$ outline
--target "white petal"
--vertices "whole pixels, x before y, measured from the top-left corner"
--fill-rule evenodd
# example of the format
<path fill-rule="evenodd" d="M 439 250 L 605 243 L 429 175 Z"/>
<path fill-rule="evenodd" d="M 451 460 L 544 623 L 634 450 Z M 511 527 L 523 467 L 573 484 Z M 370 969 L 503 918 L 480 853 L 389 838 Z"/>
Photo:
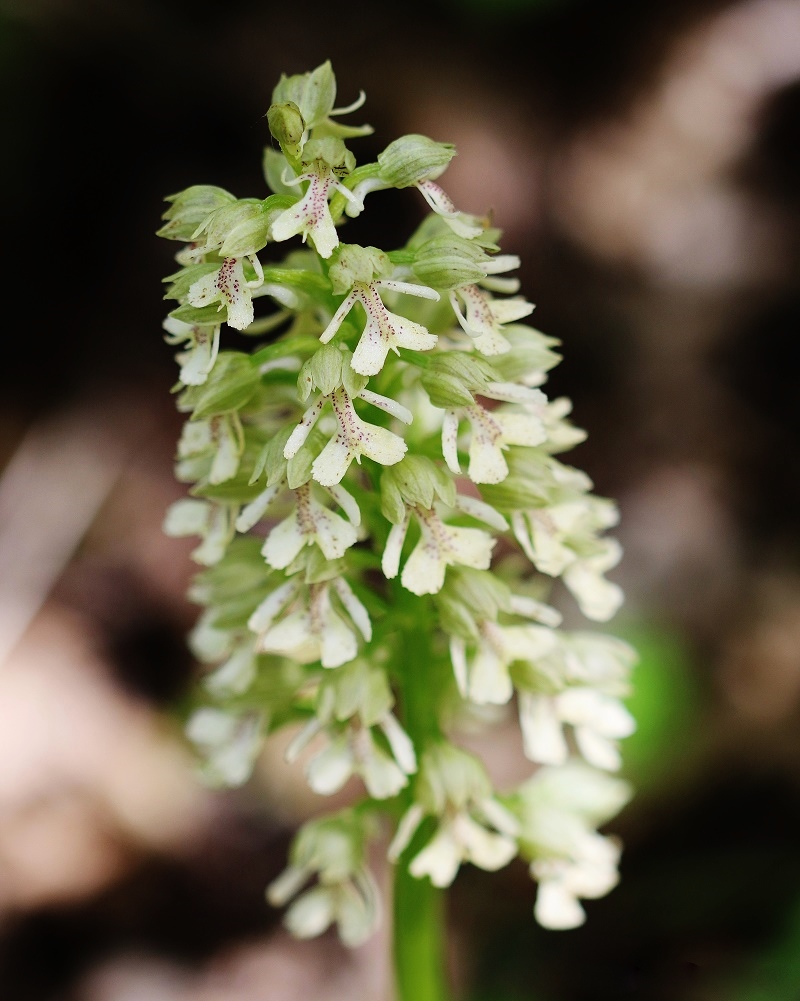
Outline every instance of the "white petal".
<path fill-rule="evenodd" d="M 401 583 L 408 590 L 417 595 L 434 594 L 440 591 L 444 583 L 447 563 L 437 548 L 426 542 L 424 534 L 407 560 L 401 576 Z"/>
<path fill-rule="evenodd" d="M 508 413 L 500 411 L 492 414 L 495 421 L 500 424 L 504 441 L 510 445 L 535 446 L 545 441 L 548 435 L 543 422 L 536 414 Z"/>
<path fill-rule="evenodd" d="M 624 595 L 620 587 L 604 578 L 586 566 L 578 562 L 569 567 L 565 572 L 563 578 L 566 585 L 575 597 L 584 615 L 595 621 L 606 621 L 614 615 L 624 600 Z"/>
<path fill-rule="evenodd" d="M 618 771 L 622 764 L 622 759 L 618 749 L 613 741 L 586 727 L 576 727 L 574 732 L 579 751 L 586 761 L 598 768 L 609 771 Z"/>
<path fill-rule="evenodd" d="M 316 539 L 318 544 L 326 559 L 331 560 L 339 559 L 357 540 L 358 536 L 356 529 L 347 521 L 336 514 L 317 505 L 315 509 Z"/>
<path fill-rule="evenodd" d="M 236 530 L 242 533 L 249 531 L 262 517 L 282 486 L 281 482 L 277 483 L 262 492 L 244 507 L 236 521 Z"/>
<path fill-rule="evenodd" d="M 256 659 L 252 647 L 248 645 L 241 645 L 231 657 L 211 674 L 205 678 L 203 684 L 210 691 L 216 694 L 241 694 L 249 688 L 256 675 Z"/>
<path fill-rule="evenodd" d="M 468 688 L 468 668 L 466 656 L 466 648 L 465 641 L 460 637 L 456 636 L 452 636 L 450 640 L 450 654 L 455 678 L 459 692 L 463 698 L 467 698 Z"/>
<path fill-rule="evenodd" d="M 368 612 L 364 605 L 357 597 L 348 584 L 342 577 L 334 579 L 333 585 L 345 608 L 366 641 L 372 640 L 372 627 Z"/>
<path fill-rule="evenodd" d="M 397 346 L 419 351 L 428 351 L 435 347 L 438 340 L 437 335 L 432 334 L 421 324 L 414 322 L 387 310 L 387 315 L 393 334 L 391 347 Z"/>
<path fill-rule="evenodd" d="M 455 474 L 460 473 L 460 466 L 457 453 L 457 441 L 459 421 L 457 414 L 452 411 L 447 411 L 442 422 L 442 452 L 446 463 L 451 472 Z"/>
<path fill-rule="evenodd" d="M 540 883 L 534 910 L 534 915 L 538 923 L 543 927 L 555 930 L 565 930 L 578 927 L 585 922 L 585 913 L 575 897 L 566 890 L 561 883 L 554 880 L 547 880 Z"/>
<path fill-rule="evenodd" d="M 269 565 L 276 569 L 285 569 L 296 557 L 308 540 L 299 528 L 296 508 L 287 518 L 272 529 L 261 550 L 262 554 Z"/>
<path fill-rule="evenodd" d="M 387 541 L 382 558 L 382 572 L 387 579 L 393 579 L 397 576 L 402 549 L 410 522 L 410 516 L 407 512 L 401 524 L 392 526 Z"/>
<path fill-rule="evenodd" d="M 414 774 L 417 769 L 416 755 L 413 743 L 408 735 L 393 715 L 388 712 L 381 718 L 378 724 L 388 741 L 395 759 L 399 765 L 406 774 Z"/>
<path fill-rule="evenodd" d="M 212 507 L 205 501 L 193 499 L 183 499 L 172 504 L 168 511 L 163 524 L 162 529 L 166 535 L 174 537 L 181 537 L 193 535 L 202 535 L 208 527 Z"/>
<path fill-rule="evenodd" d="M 288 910 L 284 920 L 287 927 L 292 934 L 299 938 L 308 938 L 316 936 L 325 931 L 333 922 L 335 914 L 334 908 L 333 889 L 326 886 L 318 886 L 304 894 L 295 901 Z"/>
<path fill-rule="evenodd" d="M 363 390 L 360 395 L 360 398 L 378 408 L 390 414 L 409 426 L 413 422 L 413 416 L 409 409 L 392 399 L 368 390 Z"/>
<path fill-rule="evenodd" d="M 495 508 L 477 498 L 458 493 L 454 506 L 458 510 L 479 520 L 499 531 L 508 531 L 508 522 Z"/>
<path fill-rule="evenodd" d="M 345 737 L 332 742 L 328 747 L 311 759 L 306 768 L 306 777 L 312 790 L 320 795 L 331 795 L 341 789 L 353 773 L 354 761 L 352 752 L 348 745 Z"/>
<path fill-rule="evenodd" d="M 419 804 L 414 803 L 406 812 L 401 819 L 394 837 L 388 849 L 387 854 L 389 861 L 395 862 L 407 847 L 425 816 L 423 809 Z"/>
<path fill-rule="evenodd" d="M 296 591 L 297 586 L 294 581 L 289 581 L 280 586 L 263 600 L 248 619 L 248 628 L 256 634 L 267 630 L 278 613 L 288 602 Z"/>
<path fill-rule="evenodd" d="M 321 343 L 328 343 L 335 335 L 345 318 L 352 308 L 356 301 L 357 297 L 355 293 L 351 292 L 345 298 L 336 311 L 320 338 Z"/>
<path fill-rule="evenodd" d="M 434 886 L 442 888 L 450 885 L 455 877 L 462 859 L 461 848 L 448 826 L 443 824 L 429 844 L 419 853 L 415 857 L 410 864 L 409 869 L 411 875 L 418 879 L 427 874 Z"/>
<path fill-rule="evenodd" d="M 289 459 L 295 455 L 306 441 L 318 418 L 326 402 L 322 398 L 306 410 L 301 420 L 292 432 L 284 448 L 284 458 Z"/>
<path fill-rule="evenodd" d="M 561 723 L 556 714 L 554 701 L 552 697 L 524 692 L 519 692 L 519 711 L 525 754 L 528 759 L 535 762 L 558 765 L 565 763 L 569 754 Z"/>
<path fill-rule="evenodd" d="M 308 880 L 310 875 L 309 870 L 304 867 L 290 865 L 274 880 L 269 884 L 266 890 L 266 896 L 269 903 L 276 907 L 282 906 L 297 893 Z"/>
<path fill-rule="evenodd" d="M 324 258 L 328 259 L 339 243 L 339 237 L 328 208 L 327 203 L 319 215 L 316 222 L 309 231 L 309 235 L 313 240 L 316 251 Z"/>
<path fill-rule="evenodd" d="M 433 289 L 427 286 L 416 284 L 412 284 L 400 281 L 381 279 L 372 283 L 378 287 L 435 301 L 439 301 L 440 297 L 439 293 Z"/>
<path fill-rule="evenodd" d="M 383 335 L 380 324 L 375 317 L 368 313 L 367 323 L 351 360 L 352 369 L 361 375 L 375 375 L 381 371 L 385 362 L 390 346 L 390 341 Z"/>
<path fill-rule="evenodd" d="M 465 847 L 465 858 L 486 871 L 495 871 L 508 864 L 517 853 L 517 846 L 515 841 L 505 835 L 491 832 L 465 814 L 460 814 L 455 821 L 456 835 Z"/>
<path fill-rule="evenodd" d="M 487 533 L 479 529 L 448 526 L 447 530 L 451 538 L 451 547 L 454 552 L 454 562 L 477 569 L 488 569 L 491 562 L 491 556 L 496 540 Z"/>
<path fill-rule="evenodd" d="M 501 482 L 508 476 L 508 467 L 500 445 L 493 442 L 488 438 L 473 431 L 470 442 L 468 475 L 475 484 L 496 484 Z"/>
<path fill-rule="evenodd" d="M 490 704 L 503 705 L 509 701 L 513 693 L 513 688 L 508 670 L 508 664 L 501 659 L 487 642 L 481 642 L 473 660 L 470 676 L 469 693 L 471 700 L 480 705 Z"/>
<path fill-rule="evenodd" d="M 307 612 L 294 612 L 277 624 L 271 627 L 262 638 L 259 647 L 264 652 L 272 652 L 284 655 L 302 664 L 311 663 L 319 659 L 320 653 L 320 639 L 312 633 L 310 617 Z"/>
<path fill-rule="evenodd" d="M 408 784 L 408 780 L 405 774 L 393 759 L 373 743 L 371 751 L 364 758 L 360 771 L 369 795 L 376 799 L 384 799 L 392 797 Z"/>
<path fill-rule="evenodd" d="M 331 486 L 339 483 L 346 473 L 356 452 L 338 437 L 331 438 L 312 464 L 312 474 L 319 483 L 325 486 Z"/>
<path fill-rule="evenodd" d="M 335 612 L 330 611 L 320 639 L 321 645 L 320 659 L 323 667 L 328 668 L 338 667 L 354 659 L 358 651 L 356 636 Z"/>
<path fill-rule="evenodd" d="M 407 450 L 407 446 L 404 440 L 389 430 L 373 425 L 365 425 L 369 432 L 365 441 L 360 443 L 362 454 L 386 466 L 393 465 L 402 460 Z"/>
<path fill-rule="evenodd" d="M 326 487 L 327 491 L 345 513 L 348 519 L 353 526 L 358 527 L 361 522 L 361 514 L 357 503 L 351 494 L 344 488 L 339 485 L 333 484 Z"/>

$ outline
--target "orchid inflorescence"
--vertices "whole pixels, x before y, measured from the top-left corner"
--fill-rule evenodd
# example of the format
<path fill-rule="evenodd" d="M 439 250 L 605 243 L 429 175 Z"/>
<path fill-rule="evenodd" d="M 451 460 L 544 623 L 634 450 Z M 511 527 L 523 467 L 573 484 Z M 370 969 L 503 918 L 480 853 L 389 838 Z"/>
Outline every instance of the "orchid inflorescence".
<path fill-rule="evenodd" d="M 371 163 L 359 166 L 344 141 L 373 131 L 336 120 L 364 103 L 335 109 L 335 77 L 328 62 L 308 74 L 280 78 L 267 118 L 276 147 L 264 153 L 269 197 L 238 199 L 218 186 L 196 185 L 170 198 L 160 235 L 183 243 L 166 296 L 179 302 L 164 324 L 180 365 L 178 408 L 188 416 L 178 447 L 177 477 L 192 489 L 167 512 L 165 532 L 201 538 L 192 558 L 202 565 L 189 594 L 204 609 L 190 638 L 194 653 L 207 666 L 186 728 L 211 782 L 236 786 L 248 780 L 267 734 L 293 727 L 286 759 L 304 758 L 308 784 L 320 795 L 334 794 L 356 775 L 366 790 L 361 801 L 305 824 L 294 842 L 289 867 L 267 890 L 273 904 L 289 903 L 286 924 L 299 936 L 317 935 L 335 922 L 346 944 L 361 943 L 377 925 L 379 893 L 367 866 L 368 844 L 389 832 L 388 858 L 438 887 L 450 885 L 463 861 L 494 871 L 522 854 L 539 886 L 534 914 L 547 928 L 573 928 L 585 919 L 578 899 L 602 896 L 617 883 L 618 843 L 596 831 L 627 802 L 629 787 L 612 773 L 620 767 L 618 743 L 634 724 L 623 703 L 635 654 L 626 643 L 599 632 L 560 630 L 561 614 L 544 600 L 548 579 L 560 578 L 587 618 L 605 622 L 621 605 L 621 591 L 602 576 L 620 559 L 618 543 L 602 534 L 617 521 L 615 505 L 592 495 L 589 477 L 555 457 L 585 438 L 568 420 L 569 400 L 549 400 L 540 388 L 559 359 L 556 341 L 522 322 L 534 307 L 518 294 L 517 257 L 499 253 L 499 233 L 487 219 L 458 211 L 437 182 L 455 153 L 453 146 L 413 134 L 395 140 Z M 459 720 L 516 702 L 521 750 L 536 767 L 521 787 L 497 792 L 480 758 L 458 746 Z M 390 251 L 341 242 L 339 226 L 364 211 L 366 196 L 384 189 L 416 187 L 432 210 L 404 246 Z M 221 348 L 222 324 L 259 338 L 253 352 Z M 263 248 L 297 237 L 303 242 L 277 264 L 258 259 Z"/>

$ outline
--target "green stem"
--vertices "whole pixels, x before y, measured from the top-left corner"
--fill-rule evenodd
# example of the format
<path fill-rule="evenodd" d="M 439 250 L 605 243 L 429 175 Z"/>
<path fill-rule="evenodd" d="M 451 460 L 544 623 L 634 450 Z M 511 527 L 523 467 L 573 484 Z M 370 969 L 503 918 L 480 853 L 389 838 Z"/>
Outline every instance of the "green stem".
<path fill-rule="evenodd" d="M 419 849 L 416 837 L 396 864 L 394 872 L 393 949 L 398 1001 L 447 1001 L 449 995 L 445 970 L 445 920 L 443 891 L 433 886 L 428 878 L 416 879 L 408 871 L 409 863 Z M 442 683 L 441 667 L 433 653 L 431 639 L 433 624 L 430 606 L 423 600 L 406 598 L 408 627 L 404 632 L 396 660 L 402 721 L 419 754 L 428 742 L 440 736 L 438 716 Z M 413 801 L 409 794 L 406 806 Z"/>
<path fill-rule="evenodd" d="M 427 878 L 419 880 L 410 875 L 407 867 L 408 859 L 405 855 L 395 867 L 394 888 L 394 961 L 397 989 L 397 1001 L 446 1001 L 448 995 L 444 965 L 444 921 L 443 892 L 433 886 Z"/>

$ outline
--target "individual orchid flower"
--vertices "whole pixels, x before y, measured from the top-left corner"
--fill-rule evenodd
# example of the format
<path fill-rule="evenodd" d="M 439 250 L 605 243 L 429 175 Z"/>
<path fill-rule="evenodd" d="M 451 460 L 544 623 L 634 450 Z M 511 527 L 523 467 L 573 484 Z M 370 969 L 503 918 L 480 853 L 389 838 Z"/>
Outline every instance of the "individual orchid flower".
<path fill-rule="evenodd" d="M 619 883 L 618 865 L 621 852 L 620 847 L 615 840 L 587 831 L 578 845 L 573 858 L 543 858 L 532 861 L 529 871 L 539 884 L 534 913 L 537 922 L 543 927 L 556 930 L 565 930 L 578 927 L 585 922 L 585 913 L 578 898 L 593 899 L 603 897 Z"/>
<path fill-rule="evenodd" d="M 543 626 L 529 625 L 503 626 L 485 619 L 479 625 L 479 633 L 474 654 L 468 658 L 466 641 L 461 637 L 451 636 L 450 651 L 455 676 L 461 696 L 477 704 L 506 704 L 513 695 L 513 686 L 509 669 L 512 663 L 519 660 L 533 660 L 548 653 L 556 643 L 552 629 Z"/>
<path fill-rule="evenodd" d="M 429 351 L 437 344 L 437 336 L 429 333 L 425 327 L 388 310 L 380 297 L 379 288 L 436 301 L 440 298 L 438 292 L 425 286 L 398 281 L 380 279 L 368 283 L 355 282 L 319 339 L 325 344 L 331 340 L 356 302 L 360 302 L 364 308 L 367 316 L 367 322 L 353 355 L 351 363 L 353 370 L 362 375 L 376 375 L 383 368 L 389 349 L 397 353 L 401 347 L 419 351 Z"/>
<path fill-rule="evenodd" d="M 597 621 L 605 621 L 617 611 L 623 599 L 622 590 L 615 584 L 604 579 L 603 574 L 615 566 L 621 557 L 621 548 L 614 538 L 598 538 L 598 533 L 615 524 L 617 520 L 616 508 L 611 502 L 584 493 L 560 503 L 513 513 L 511 519 L 514 533 L 523 550 L 540 572 L 553 576 L 561 575 L 586 616 Z"/>
<path fill-rule="evenodd" d="M 496 540 L 487 532 L 476 528 L 450 526 L 443 521 L 435 508 L 427 509 L 416 506 L 412 509 L 421 529 L 421 537 L 405 564 L 401 576 L 401 583 L 408 590 L 418 595 L 439 593 L 444 583 L 446 568 L 452 565 L 461 565 L 478 569 L 488 569 Z M 402 523 L 392 526 L 383 555 L 382 564 L 384 575 L 391 579 L 397 575 L 402 547 L 412 511 L 409 511 Z"/>
<path fill-rule="evenodd" d="M 338 667 L 352 660 L 357 655 L 358 645 L 356 633 L 334 609 L 331 601 L 330 590 L 334 589 L 356 627 L 367 642 L 371 637 L 369 614 L 342 577 L 329 582 L 309 585 L 307 608 L 304 603 L 279 621 L 274 622 L 282 606 L 275 599 L 266 607 L 273 595 L 264 602 L 249 619 L 249 628 L 258 635 L 257 650 L 280 654 L 300 663 L 312 663 L 319 660 L 324 668 Z M 297 593 L 297 588 L 290 583 L 279 599 L 286 605 Z"/>
<path fill-rule="evenodd" d="M 624 781 L 593 769 L 576 760 L 560 767 L 544 766 L 517 791 L 511 805 L 520 822 L 520 845 L 523 855 L 530 860 L 530 873 L 539 883 L 534 915 L 543 928 L 568 929 L 581 925 L 586 917 L 578 899 L 593 899 L 607 894 L 617 883 L 620 846 L 615 839 L 602 836 L 595 830 L 621 809 L 630 798 L 631 789 Z"/>
<path fill-rule="evenodd" d="M 263 742 L 262 734 L 263 718 L 261 713 L 249 713 L 239 716 L 211 707 L 205 707 L 196 711 L 189 719 L 186 730 L 188 737 L 205 755 L 204 776 L 212 785 L 240 786 L 250 777 L 254 764 Z"/>
<path fill-rule="evenodd" d="M 436 887 L 450 886 L 462 862 L 470 862 L 487 871 L 494 871 L 503 867 L 517 854 L 516 837 L 520 828 L 516 818 L 493 797 L 488 777 L 477 759 L 452 746 L 439 745 L 431 748 L 423 755 L 414 803 L 405 813 L 398 826 L 397 833 L 389 849 L 389 859 L 395 862 L 405 850 L 426 816 L 434 816 L 439 821 L 433 837 L 410 862 L 409 870 L 417 879 L 427 875 Z"/>
<path fill-rule="evenodd" d="M 317 544 L 327 560 L 339 559 L 358 539 L 357 521 L 355 525 L 326 508 L 314 497 L 310 481 L 294 490 L 296 503 L 290 515 L 271 530 L 262 548 L 262 552 L 268 564 L 276 569 L 284 569 L 290 565 L 304 546 Z M 347 493 L 340 487 L 341 493 Z"/>
<path fill-rule="evenodd" d="M 458 411 L 447 411 L 442 426 L 442 444 L 445 461 L 452 472 L 460 472 L 456 444 L 460 412 L 469 422 L 472 429 L 469 448 L 468 476 L 475 484 L 494 484 L 502 482 L 508 475 L 509 470 L 503 451 L 510 445 L 535 446 L 546 440 L 547 434 L 542 418 L 537 413 L 511 412 L 500 410 L 488 410 L 476 402 Z"/>
<path fill-rule="evenodd" d="M 292 185 L 308 181 L 308 189 L 297 203 L 284 211 L 272 222 L 271 233 L 272 239 L 278 243 L 297 235 L 302 235 L 303 241 L 310 237 L 317 252 L 324 258 L 329 258 L 339 243 L 339 237 L 331 215 L 328 201 L 331 190 L 338 190 L 350 201 L 354 196 L 337 178 L 332 167 L 318 158 L 299 176 L 293 179 L 284 177 L 284 183 Z"/>
<path fill-rule="evenodd" d="M 244 330 L 253 322 L 254 314 L 252 299 L 252 290 L 258 288 L 263 282 L 263 271 L 258 258 L 255 254 L 248 257 L 256 272 L 256 279 L 248 281 L 245 276 L 242 258 L 229 257 L 224 259 L 219 269 L 201 278 L 190 287 L 188 295 L 188 304 L 200 308 L 218 302 L 220 310 L 227 307 L 227 321 L 230 326 L 239 330 Z"/>
<path fill-rule="evenodd" d="M 630 735 L 635 730 L 635 720 L 619 699 L 588 687 L 573 687 L 555 694 L 519 690 L 519 713 L 525 753 L 530 760 L 546 764 L 563 765 L 569 757 L 569 749 L 563 729 L 564 724 L 570 725 L 579 751 L 586 761 L 598 768 L 611 771 L 618 770 L 621 764 L 617 741 Z"/>
<path fill-rule="evenodd" d="M 236 505 L 212 502 L 187 498 L 175 502 L 168 511 L 163 526 L 164 533 L 169 536 L 180 537 L 199 535 L 203 540 L 200 546 L 193 551 L 191 555 L 195 562 L 208 566 L 212 566 L 221 560 L 235 532 Z"/>
<path fill-rule="evenodd" d="M 473 339 L 473 344 L 479 352 L 487 356 L 500 355 L 511 350 L 511 342 L 503 335 L 503 324 L 510 323 L 529 315 L 533 310 L 533 305 L 522 298 L 496 299 L 474 284 L 460 287 L 450 292 L 450 301 L 459 323 L 464 331 Z"/>
<path fill-rule="evenodd" d="M 169 315 L 162 325 L 167 334 L 166 341 L 172 345 L 185 344 L 185 349 L 176 354 L 176 360 L 180 366 L 179 380 L 186 385 L 202 385 L 206 381 L 218 355 L 220 342 L 220 325 L 203 325 L 189 324 Z"/>
<path fill-rule="evenodd" d="M 330 795 L 338 791 L 354 775 L 361 777 L 370 796 L 376 799 L 386 799 L 395 795 L 408 784 L 408 776 L 416 772 L 416 759 L 411 742 L 391 713 L 386 713 L 375 726 L 383 732 L 392 753 L 388 753 L 376 742 L 372 729 L 357 722 L 345 725 L 332 725 L 324 726 L 316 716 L 311 723 L 287 749 L 286 756 L 288 761 L 294 761 L 313 735 L 321 732 L 327 739 L 327 745 L 310 760 L 306 768 L 306 774 L 310 787 L 320 795 Z"/>
<path fill-rule="evenodd" d="M 372 934 L 380 919 L 379 896 L 375 882 L 366 866 L 365 847 L 369 835 L 364 818 L 352 810 L 345 810 L 305 824 L 295 839 L 291 849 L 290 864 L 267 888 L 267 897 L 272 906 L 282 906 L 298 894 L 311 879 L 317 877 L 318 883 L 300 895 L 290 906 L 284 920 L 290 931 L 299 938 L 309 938 L 320 934 L 333 924 L 337 925 L 340 938 L 347 946 L 357 946 Z"/>
<path fill-rule="evenodd" d="M 314 461 L 312 467 L 314 480 L 327 487 L 339 484 L 354 459 L 360 463 L 361 457 L 365 456 L 385 466 L 400 462 L 408 447 L 402 438 L 385 428 L 365 422 L 356 413 L 352 399 L 343 387 L 339 387 L 331 394 L 330 399 L 339 428 Z M 284 452 L 285 457 L 290 458 L 303 444 L 321 411 L 324 404 L 324 399 L 314 404 L 304 416 L 302 421 L 287 443 Z M 374 403 L 378 398 L 376 393 L 368 397 L 362 392 L 362 396 Z"/>

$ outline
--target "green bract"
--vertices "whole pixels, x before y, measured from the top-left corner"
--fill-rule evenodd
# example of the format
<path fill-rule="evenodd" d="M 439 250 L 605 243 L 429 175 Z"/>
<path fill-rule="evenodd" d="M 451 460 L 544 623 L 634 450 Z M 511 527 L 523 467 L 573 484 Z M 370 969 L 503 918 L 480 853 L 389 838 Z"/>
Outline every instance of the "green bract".
<path fill-rule="evenodd" d="M 297 936 L 316 935 L 334 922 L 348 945 L 364 941 L 378 920 L 377 887 L 367 868 L 367 846 L 381 815 L 393 830 L 389 857 L 405 877 L 447 887 L 465 861 L 494 871 L 521 851 L 539 884 L 535 915 L 546 927 L 572 927 L 584 920 L 579 898 L 608 891 L 616 879 L 617 844 L 595 832 L 625 800 L 628 788 L 608 775 L 620 766 L 618 743 L 634 726 L 622 703 L 635 655 L 625 645 L 597 633 L 559 631 L 560 613 L 540 599 L 559 577 L 587 617 L 605 622 L 621 604 L 621 590 L 603 576 L 620 558 L 619 545 L 603 533 L 617 521 L 615 505 L 592 495 L 589 477 L 553 458 L 584 437 L 568 422 L 569 400 L 549 401 L 542 391 L 559 343 L 522 322 L 534 307 L 518 294 L 517 257 L 499 253 L 500 231 L 457 209 L 437 182 L 456 152 L 452 145 L 409 134 L 389 144 L 375 162 L 358 167 L 346 140 L 370 131 L 333 122 L 336 82 L 329 62 L 310 73 L 280 78 L 267 117 L 273 145 L 264 154 L 268 192 L 240 199 L 214 186 L 194 186 L 170 198 L 160 235 L 183 243 L 165 297 L 177 303 L 164 325 L 180 366 L 178 407 L 188 418 L 178 446 L 176 473 L 190 494 L 169 509 L 164 531 L 200 538 L 192 557 L 202 566 L 189 594 L 203 609 L 190 643 L 209 671 L 195 692 L 187 730 L 210 781 L 225 785 L 246 782 L 266 733 L 290 727 L 289 760 L 315 741 L 304 766 L 308 782 L 320 796 L 335 793 L 355 776 L 364 790 L 357 805 L 306 825 L 295 840 L 289 868 L 268 889 L 273 904 L 290 903 L 286 922 Z M 533 778 L 500 796 L 481 761 L 459 747 L 459 721 L 473 705 L 515 707 L 520 721 L 519 749 L 531 760 Z M 368 195 L 389 188 L 417 188 L 432 212 L 402 247 L 365 247 L 341 240 Z M 231 349 L 223 323 L 254 338 L 253 352 Z M 283 261 L 269 248 L 269 265 L 258 257 L 265 245 L 292 240 Z"/>

